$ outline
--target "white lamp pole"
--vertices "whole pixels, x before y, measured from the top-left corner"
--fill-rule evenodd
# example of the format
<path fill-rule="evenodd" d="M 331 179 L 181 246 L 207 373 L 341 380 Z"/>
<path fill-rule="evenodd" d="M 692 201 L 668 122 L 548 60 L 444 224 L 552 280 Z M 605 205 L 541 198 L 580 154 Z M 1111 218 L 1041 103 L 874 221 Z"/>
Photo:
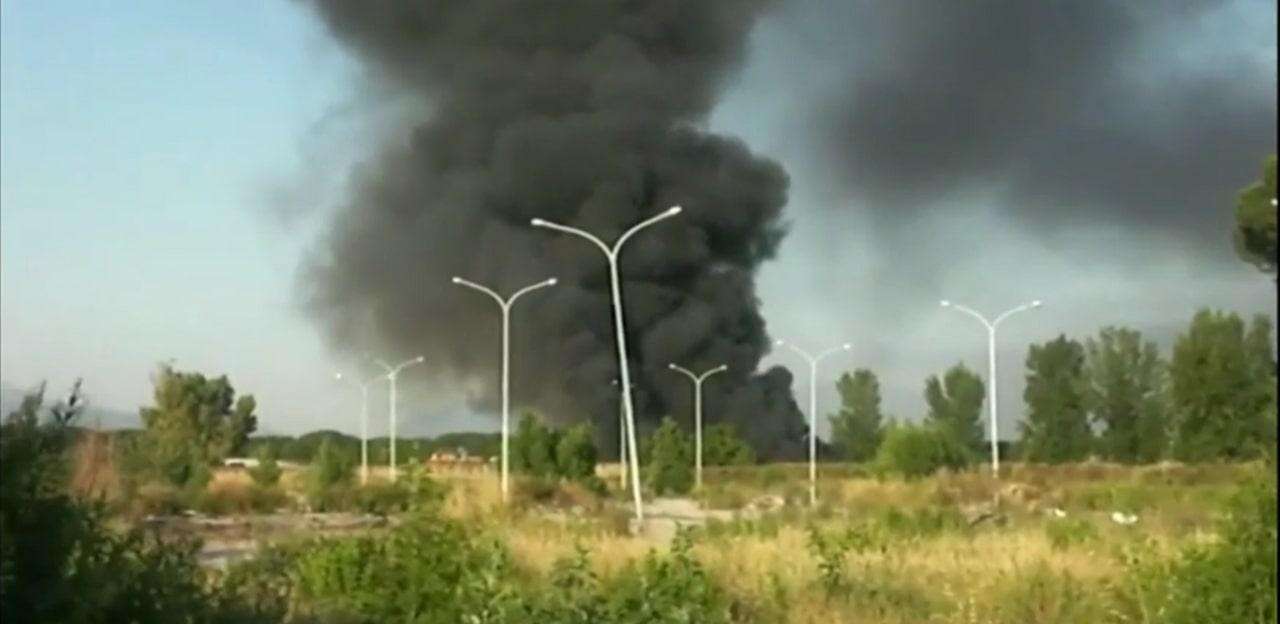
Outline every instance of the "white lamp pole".
<path fill-rule="evenodd" d="M 727 365 L 723 365 L 707 370 L 700 375 L 670 362 L 669 368 L 684 375 L 694 382 L 695 434 L 695 486 L 699 488 L 702 486 L 702 470 L 703 466 L 702 455 L 703 446 L 702 441 L 702 384 L 708 377 L 727 370 Z"/>
<path fill-rule="evenodd" d="M 517 291 L 505 300 L 492 289 L 456 276 L 451 279 L 453 283 L 479 291 L 491 297 L 499 305 L 502 315 L 502 351 L 501 374 L 502 410 L 501 457 L 501 491 L 504 503 L 508 500 L 509 460 L 509 358 L 510 312 L 512 306 L 519 297 L 534 290 L 555 285 L 557 281 L 555 277 L 525 287 Z"/>
<path fill-rule="evenodd" d="M 397 389 L 396 382 L 399 372 L 409 366 L 424 362 L 424 356 L 419 356 L 392 366 L 379 359 L 373 360 L 380 366 L 386 370 L 386 377 L 389 381 L 390 389 L 389 401 L 390 439 L 389 457 L 390 477 L 392 482 L 397 481 L 396 452 L 397 402 Z"/>
<path fill-rule="evenodd" d="M 368 478 L 368 414 L 367 410 L 369 386 L 386 376 L 378 376 L 361 382 L 349 377 L 345 377 L 340 373 L 335 373 L 335 379 L 348 381 L 359 389 L 361 393 L 361 410 L 360 414 L 361 426 L 361 485 L 367 484 Z"/>
<path fill-rule="evenodd" d="M 981 314 L 965 306 L 942 300 L 941 305 L 967 314 L 979 320 L 988 330 L 988 371 L 989 393 L 988 400 L 990 416 L 991 444 L 991 463 L 993 475 L 999 476 L 998 423 L 997 419 L 998 409 L 996 350 L 996 331 L 999 324 L 1013 314 L 1040 307 L 1043 303 L 1038 300 L 1018 306 L 999 315 L 993 321 L 989 321 Z"/>
<path fill-rule="evenodd" d="M 810 368 L 809 406 L 810 418 L 809 446 L 810 498 L 811 505 L 816 505 L 817 500 L 816 489 L 816 465 L 817 415 L 816 388 L 817 366 L 821 359 L 841 351 L 847 351 L 851 350 L 851 345 L 846 343 L 814 355 L 781 340 L 777 340 L 774 345 L 787 347 L 807 361 Z"/>
<path fill-rule="evenodd" d="M 620 488 L 624 491 L 628 490 L 628 463 L 626 459 L 627 439 L 627 427 L 623 402 L 622 394 L 620 391 L 619 398 L 619 414 L 620 438 L 619 453 L 620 475 Z M 617 386 L 620 381 L 616 378 L 611 381 L 612 385 Z"/>
<path fill-rule="evenodd" d="M 639 480 L 635 420 L 631 392 L 631 380 L 628 366 L 618 261 L 621 248 L 628 239 L 642 229 L 678 214 L 683 210 L 680 206 L 675 206 L 638 224 L 625 231 L 611 247 L 595 236 L 583 230 L 535 218 L 530 221 L 533 226 L 546 228 L 581 237 L 595 244 L 604 254 L 609 262 L 612 303 L 624 409 L 626 416 L 633 496 L 637 522 L 642 524 L 644 519 Z"/>

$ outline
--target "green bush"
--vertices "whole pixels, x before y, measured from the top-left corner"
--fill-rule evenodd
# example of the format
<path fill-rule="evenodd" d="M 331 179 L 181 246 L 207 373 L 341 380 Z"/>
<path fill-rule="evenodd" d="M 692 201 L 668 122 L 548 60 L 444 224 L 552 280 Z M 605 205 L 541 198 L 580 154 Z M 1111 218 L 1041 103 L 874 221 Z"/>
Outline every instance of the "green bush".
<path fill-rule="evenodd" d="M 656 495 L 689 493 L 694 483 L 693 464 L 693 443 L 689 436 L 682 431 L 673 419 L 665 418 L 650 438 L 649 453 L 643 466 L 644 475 L 646 484 Z"/>
<path fill-rule="evenodd" d="M 898 424 L 888 428 L 875 460 L 877 471 L 896 474 L 909 478 L 926 477 L 941 469 L 960 470 L 972 462 L 972 453 L 967 446 L 947 430 L 933 425 Z"/>
<path fill-rule="evenodd" d="M 354 461 L 349 455 L 325 439 L 318 448 L 308 472 L 307 497 L 312 509 L 318 511 L 325 511 L 351 508 L 354 492 L 350 485 L 354 467 Z"/>
<path fill-rule="evenodd" d="M 1276 597 L 1277 583 L 1277 494 L 1274 476 L 1265 476 L 1243 486 L 1230 504 L 1228 516 L 1220 522 L 1218 543 L 1188 547 L 1172 564 L 1142 558 L 1131 559 L 1134 601 L 1141 613 L 1161 613 L 1160 621 L 1170 624 L 1187 624 L 1209 622 L 1235 622 L 1253 624 L 1275 623 L 1277 619 Z"/>
<path fill-rule="evenodd" d="M 726 466 L 755 464 L 756 459 L 755 452 L 744 438 L 739 436 L 735 427 L 730 423 L 721 423 L 704 428 L 703 436 L 703 466 Z"/>
<path fill-rule="evenodd" d="M 557 473 L 564 478 L 575 479 L 584 479 L 594 476 L 597 452 L 592 440 L 592 430 L 589 424 L 583 423 L 566 428 L 559 437 L 556 446 L 556 461 Z"/>
<path fill-rule="evenodd" d="M 263 445 L 256 455 L 258 465 L 251 468 L 247 471 L 255 484 L 264 487 L 270 487 L 276 485 L 281 477 L 282 471 L 278 464 L 275 449 L 269 445 Z"/>
<path fill-rule="evenodd" d="M 11 414 L 0 428 L 0 556 L 0 622 L 70 622 L 90 624 L 185 622 L 196 624 L 249 623 L 277 621 L 250 604 L 241 604 L 234 595 L 216 597 L 194 558 L 199 544 L 188 540 L 166 541 L 137 529 L 121 533 L 109 529 L 101 507 L 83 504 L 70 497 L 66 491 L 68 427 L 77 414 L 58 405 L 50 410 L 52 418 L 42 422 L 39 416 L 43 392 L 27 397 L 19 411 Z M 78 384 L 67 407 L 76 404 Z M 177 489 L 165 483 L 170 493 Z"/>

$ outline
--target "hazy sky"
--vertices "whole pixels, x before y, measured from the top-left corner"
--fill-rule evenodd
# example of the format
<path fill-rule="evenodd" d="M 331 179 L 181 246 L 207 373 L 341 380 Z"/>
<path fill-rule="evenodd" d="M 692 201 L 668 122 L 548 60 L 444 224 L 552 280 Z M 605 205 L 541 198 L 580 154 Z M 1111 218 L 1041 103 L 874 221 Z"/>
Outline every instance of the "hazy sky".
<path fill-rule="evenodd" d="M 1057 41 L 1065 50 L 1091 46 L 1098 53 L 1081 64 L 1123 65 L 1152 83 L 1140 92 L 1178 96 L 1214 84 L 1207 105 L 1187 94 L 1185 110 L 1157 109 L 1119 130 L 1145 129 L 1116 137 L 1107 123 L 1067 126 L 1080 144 L 1052 136 L 1035 142 L 1003 136 L 954 148 L 1000 168 L 958 166 L 942 158 L 919 185 L 894 168 L 899 151 L 870 129 L 902 122 L 895 110 L 864 112 L 881 76 L 896 86 L 930 74 L 911 60 L 938 52 L 915 50 L 892 36 L 932 41 L 961 61 L 942 74 L 961 76 L 964 49 L 948 48 L 946 33 L 900 27 L 900 17 L 856 3 L 785 2 L 755 28 L 747 64 L 728 87 L 710 125 L 783 164 L 791 177 L 788 238 L 757 279 L 769 333 L 814 350 L 849 340 L 855 349 L 823 366 L 821 403 L 835 405 L 830 383 L 841 368 L 870 367 L 881 376 L 888 413 L 911 419 L 923 414 L 922 379 L 960 360 L 979 370 L 985 366 L 985 335 L 976 321 L 937 307 L 945 297 L 992 314 L 1030 299 L 1044 299 L 1044 309 L 1008 321 L 1000 338 L 1002 427 L 1008 432 L 1021 411 L 1023 363 L 1027 342 L 1092 333 L 1105 324 L 1129 324 L 1167 343 L 1203 305 L 1275 315 L 1272 283 L 1233 255 L 1228 231 L 1233 191 L 1256 178 L 1261 157 L 1275 149 L 1275 2 L 1224 2 L 1191 18 L 1095 39 Z M 0 4 L 0 370 L 5 383 L 26 386 L 47 378 L 57 389 L 83 374 L 92 401 L 131 411 L 150 397 L 149 376 L 159 362 L 229 376 L 236 388 L 259 397 L 261 429 L 283 433 L 330 427 L 354 432 L 357 392 L 333 383 L 332 372 L 354 365 L 327 352 L 317 330 L 296 305 L 299 262 L 341 200 L 349 169 L 376 145 L 372 137 L 396 132 L 399 102 L 371 90 L 359 67 L 303 6 L 290 2 L 249 3 L 232 12 L 217 2 L 78 2 L 17 0 Z M 426 381 L 402 403 L 408 433 L 494 427 L 493 417 L 468 412 L 465 389 L 431 386 L 428 365 L 417 372 Z M 1189 209 L 1125 181 L 1123 173 L 1179 180 L 1222 161 L 1250 163 L 1196 188 L 1205 189 L 1202 209 Z M 1144 101 L 1081 71 L 1106 120 L 1138 115 Z M 1070 153 L 1117 153 L 1088 129 L 1159 155 L 1148 170 L 1129 170 L 1093 155 L 1082 165 Z M 1250 102 L 1270 107 L 1270 124 L 1238 150 L 1212 141 L 1255 129 Z M 1025 96 L 1014 117 L 1043 125 L 1063 118 L 1062 111 Z M 1069 176 L 1102 177 L 1120 171 L 1096 194 Z M 1039 93 L 1037 81 L 1002 75 L 1019 94 Z M 793 357 L 781 351 L 764 359 L 800 370 Z M 1198 76 L 1231 77 L 1220 84 Z"/>

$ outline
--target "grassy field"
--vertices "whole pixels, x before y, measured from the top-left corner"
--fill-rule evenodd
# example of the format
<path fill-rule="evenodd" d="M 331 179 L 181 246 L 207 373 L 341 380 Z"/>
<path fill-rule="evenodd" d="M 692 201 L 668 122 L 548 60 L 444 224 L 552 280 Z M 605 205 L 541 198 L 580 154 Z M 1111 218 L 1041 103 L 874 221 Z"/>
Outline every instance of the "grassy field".
<path fill-rule="evenodd" d="M 727 598 L 736 621 L 803 623 L 860 622 L 1018 623 L 1041 622 L 1163 622 L 1144 609 L 1141 571 L 1160 567 L 1191 546 L 1215 543 L 1227 503 L 1239 486 L 1266 469 L 1256 464 L 1126 466 L 1088 463 L 1056 466 L 1009 464 L 998 479 L 979 469 L 916 480 L 875 477 L 857 465 L 821 465 L 818 506 L 807 504 L 807 466 L 780 464 L 707 470 L 704 487 L 684 500 L 647 500 L 652 518 L 642 532 L 630 530 L 630 494 L 618 489 L 617 466 L 601 466 L 598 472 L 609 489 L 603 494 L 574 483 L 551 484 L 517 478 L 510 503 L 502 503 L 495 475 L 489 472 L 436 472 L 431 478 L 448 486 L 441 513 L 475 535 L 503 544 L 522 583 L 537 586 L 555 574 L 556 567 L 581 549 L 593 574 L 606 580 L 638 565 L 651 552 L 666 552 L 679 524 L 692 544 L 692 556 Z M 274 515 L 305 516 L 304 471 L 285 470 Z M 211 499 L 250 499 L 251 482 L 243 471 L 220 470 L 208 486 Z M 295 543 L 312 537 L 317 523 L 298 522 L 291 531 L 258 532 L 255 543 Z M 372 488 L 387 487 L 384 467 L 374 471 Z M 240 515 L 242 507 L 224 504 L 212 511 Z M 1119 524 L 1111 517 L 1116 513 L 1137 517 L 1132 524 Z M 393 513 L 388 525 L 356 531 L 384 531 L 398 521 Z"/>

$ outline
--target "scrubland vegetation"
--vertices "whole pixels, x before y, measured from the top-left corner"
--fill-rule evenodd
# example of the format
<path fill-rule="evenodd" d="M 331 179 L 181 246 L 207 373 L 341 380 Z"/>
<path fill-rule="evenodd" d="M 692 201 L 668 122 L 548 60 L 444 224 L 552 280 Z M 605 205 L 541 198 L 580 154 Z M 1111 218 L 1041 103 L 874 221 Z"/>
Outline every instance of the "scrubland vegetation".
<path fill-rule="evenodd" d="M 196 540 L 120 522 L 146 493 L 120 490 L 96 500 L 75 496 L 72 481 L 84 472 L 92 438 L 66 428 L 75 416 L 55 410 L 11 415 L 4 428 L 4 621 L 87 622 L 992 622 L 1275 622 L 1276 486 L 1270 462 L 1126 466 L 1095 461 L 1055 465 L 1010 464 L 998 480 L 978 469 L 903 476 L 867 463 L 822 465 L 818 507 L 806 505 L 806 466 L 789 464 L 708 467 L 705 487 L 691 494 L 707 514 L 684 519 L 675 536 L 652 530 L 631 534 L 625 493 L 613 490 L 615 480 L 522 474 L 509 505 L 502 504 L 493 473 L 434 475 L 414 464 L 394 486 L 380 473 L 368 487 L 353 483 L 351 460 L 322 445 L 312 466 L 271 470 L 264 460 L 255 471 L 214 470 L 197 499 L 212 514 L 326 506 L 388 515 L 387 524 L 342 535 L 317 536 L 304 527 L 260 542 L 256 557 L 221 570 L 198 565 Z M 1115 511 L 1138 517 L 1130 526 L 1112 521 Z"/>

